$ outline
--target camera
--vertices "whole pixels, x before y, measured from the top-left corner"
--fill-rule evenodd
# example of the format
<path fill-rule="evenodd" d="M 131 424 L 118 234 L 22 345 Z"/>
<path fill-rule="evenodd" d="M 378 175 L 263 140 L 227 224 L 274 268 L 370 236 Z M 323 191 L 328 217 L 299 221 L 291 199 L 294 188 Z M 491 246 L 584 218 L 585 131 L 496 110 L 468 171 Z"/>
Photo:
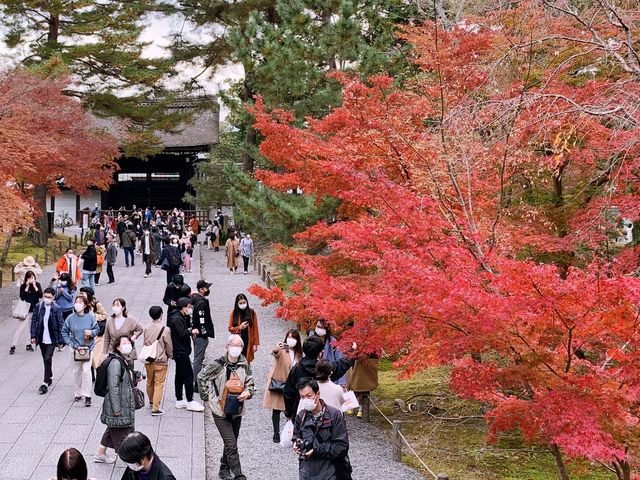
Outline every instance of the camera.
<path fill-rule="evenodd" d="M 313 446 L 312 442 L 300 438 L 295 439 L 295 444 L 299 451 L 298 459 L 303 462 L 309 458 L 305 454 L 311 450 Z"/>

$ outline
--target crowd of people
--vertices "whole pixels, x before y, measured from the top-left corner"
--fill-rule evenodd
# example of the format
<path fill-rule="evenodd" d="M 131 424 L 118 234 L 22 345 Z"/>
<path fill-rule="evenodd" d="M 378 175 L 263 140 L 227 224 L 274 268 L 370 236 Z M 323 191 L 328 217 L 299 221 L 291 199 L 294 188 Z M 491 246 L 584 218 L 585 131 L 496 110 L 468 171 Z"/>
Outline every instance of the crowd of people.
<path fill-rule="evenodd" d="M 95 232 L 80 257 L 71 249 L 56 263 L 56 273 L 44 290 L 36 278 L 43 271 L 32 258 L 25 258 L 18 270 L 22 277 L 18 298 L 28 306 L 28 312 L 19 323 L 10 353 L 14 354 L 23 331 L 30 325 L 29 351 L 39 346 L 45 371 L 39 393 L 46 394 L 54 381 L 52 363 L 55 351 L 68 350 L 73 377 L 74 400 L 90 408 L 94 394 L 103 397 L 100 419 L 106 427 L 93 458 L 97 463 L 114 463 L 117 457 L 109 454 L 110 448 L 128 465 L 122 479 L 173 479 L 171 472 L 154 453 L 148 438 L 135 430 L 136 410 L 148 406 L 153 417 L 162 416 L 164 393 L 170 361 L 175 362 L 175 407 L 203 413 L 205 407 L 195 396 L 208 404 L 224 446 L 219 469 L 219 479 L 245 480 L 238 451 L 238 442 L 245 402 L 254 397 L 256 382 L 251 367 L 260 346 L 259 318 L 243 292 L 238 294 L 229 313 L 225 353 L 205 365 L 206 349 L 216 332 L 209 301 L 211 283 L 200 279 L 193 290 L 185 281 L 182 271 L 189 272 L 185 256 L 193 255 L 200 227 L 191 222 L 185 227 L 178 209 L 164 217 L 161 212 L 136 211 L 130 216 L 119 212 L 110 223 L 111 213 L 103 214 L 104 225 L 95 221 Z M 304 340 L 300 331 L 292 329 L 269 352 L 274 360 L 263 388 L 262 406 L 272 411 L 273 442 L 292 448 L 299 458 L 300 479 L 336 480 L 352 478 L 348 454 L 349 445 L 344 413 L 347 402 L 347 372 L 354 368 L 353 352 L 346 356 L 336 348 L 329 324 L 320 319 Z M 130 314 L 124 297 L 112 299 L 109 313 L 96 296 L 95 266 L 106 261 L 110 284 L 114 282 L 112 270 L 119 246 L 125 250 L 125 267 L 135 265 L 135 255 L 142 255 L 146 278 L 155 264 L 167 271 L 167 284 L 162 301 L 165 307 L 156 305 L 149 308 L 146 328 Z M 251 237 L 230 230 L 226 244 L 227 267 L 233 275 L 242 259 L 245 274 L 254 251 Z M 86 461 L 76 449 L 63 452 L 58 465 L 58 479 L 87 479 Z M 204 246 L 219 251 L 220 224 L 216 221 L 206 226 Z M 147 399 L 137 386 L 145 377 Z M 102 253 L 98 249 L 103 238 L 107 245 Z M 138 353 L 135 341 L 141 338 L 142 347 Z M 281 432 L 282 414 L 286 417 L 285 427 Z M 136 371 L 136 361 L 144 366 Z M 160 237 L 161 248 L 154 242 Z"/>

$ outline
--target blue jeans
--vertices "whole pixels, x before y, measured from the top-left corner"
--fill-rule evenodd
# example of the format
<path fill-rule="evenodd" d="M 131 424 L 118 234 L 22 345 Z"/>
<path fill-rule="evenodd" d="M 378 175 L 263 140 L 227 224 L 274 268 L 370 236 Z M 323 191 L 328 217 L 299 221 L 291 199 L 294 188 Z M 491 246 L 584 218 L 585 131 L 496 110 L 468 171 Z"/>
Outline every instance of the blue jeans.
<path fill-rule="evenodd" d="M 129 256 L 131 256 L 131 265 L 133 266 L 135 265 L 134 260 L 134 247 L 122 247 L 124 248 L 125 258 L 125 265 L 129 267 Z"/>
<path fill-rule="evenodd" d="M 81 282 L 83 287 L 87 287 L 87 286 L 91 287 L 94 291 L 95 293 L 95 272 L 82 272 L 82 277 Z"/>

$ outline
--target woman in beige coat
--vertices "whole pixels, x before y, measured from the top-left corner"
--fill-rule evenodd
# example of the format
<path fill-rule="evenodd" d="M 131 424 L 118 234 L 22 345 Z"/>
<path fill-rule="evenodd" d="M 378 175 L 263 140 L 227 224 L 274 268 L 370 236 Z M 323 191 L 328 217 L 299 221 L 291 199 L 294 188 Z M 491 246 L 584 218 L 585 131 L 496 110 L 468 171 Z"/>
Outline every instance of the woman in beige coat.
<path fill-rule="evenodd" d="M 235 232 L 231 232 L 227 240 L 225 245 L 227 261 L 227 267 L 233 275 L 237 269 L 240 256 L 240 243 Z"/>
<path fill-rule="evenodd" d="M 272 410 L 272 420 L 274 433 L 273 438 L 274 443 L 280 443 L 280 413 L 285 410 L 283 391 L 284 385 L 292 367 L 302 359 L 302 344 L 299 331 L 295 329 L 291 329 L 286 333 L 284 342 L 277 344 L 272 353 L 274 357 L 273 365 L 267 379 L 263 400 L 263 406 Z"/>
<path fill-rule="evenodd" d="M 137 359 L 137 353 L 135 347 L 135 340 L 143 334 L 143 329 L 136 318 L 129 316 L 126 307 L 126 301 L 121 298 L 116 298 L 112 304 L 112 314 L 107 320 L 104 336 L 103 351 L 103 358 L 107 357 L 109 352 L 113 352 L 115 341 L 119 336 L 124 335 L 131 337 L 131 342 L 133 346 L 133 351 L 127 356 L 131 360 Z"/>

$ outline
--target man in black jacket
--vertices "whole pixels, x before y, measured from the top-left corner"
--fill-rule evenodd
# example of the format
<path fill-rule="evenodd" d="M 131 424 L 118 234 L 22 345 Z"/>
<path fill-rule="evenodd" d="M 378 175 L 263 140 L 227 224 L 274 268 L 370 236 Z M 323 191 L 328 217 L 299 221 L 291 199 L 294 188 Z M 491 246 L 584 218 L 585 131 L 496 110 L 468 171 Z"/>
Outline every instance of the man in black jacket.
<path fill-rule="evenodd" d="M 140 432 L 134 432 L 127 435 L 121 443 L 117 453 L 127 466 L 121 480 L 138 480 L 143 478 L 150 480 L 176 480 L 176 478 L 170 470 L 159 458 L 154 452 L 149 438 Z"/>
<path fill-rule="evenodd" d="M 37 304 L 32 315 L 30 328 L 31 330 L 31 343 L 35 346 L 39 345 L 43 360 L 44 366 L 44 378 L 43 383 L 39 388 L 40 394 L 45 394 L 52 383 L 52 358 L 56 345 L 60 350 L 64 345 L 64 341 L 61 333 L 64 321 L 62 310 L 53 300 L 56 292 L 53 288 L 49 287 L 43 291 L 43 301 Z"/>
<path fill-rule="evenodd" d="M 184 297 L 181 293 L 181 289 L 184 285 L 184 278 L 182 274 L 177 274 L 173 276 L 172 282 L 168 284 L 165 290 L 163 301 L 168 307 L 167 318 L 169 317 L 172 312 L 176 310 L 176 305 L 179 298 Z"/>
<path fill-rule="evenodd" d="M 342 412 L 335 408 L 327 405 L 320 398 L 319 386 L 316 380 L 312 378 L 305 378 L 298 382 L 297 386 L 303 407 L 302 411 L 295 417 L 293 437 L 294 450 L 299 457 L 299 480 L 338 480 L 351 479 L 351 469 L 348 457 L 349 444 L 346 424 Z"/>
<path fill-rule="evenodd" d="M 311 378 L 315 378 L 315 367 L 324 350 L 324 343 L 317 335 L 306 339 L 303 345 L 303 352 L 304 356 L 301 361 L 294 366 L 290 371 L 283 392 L 285 404 L 285 415 L 287 419 L 292 419 L 295 415 L 297 411 L 300 397 L 296 386 L 300 380 L 307 377 Z M 335 381 L 343 376 L 353 365 L 354 361 L 343 357 L 342 359 L 332 362 L 333 368 L 331 379 Z"/>
<path fill-rule="evenodd" d="M 175 385 L 176 402 L 175 408 L 186 408 L 191 411 L 202 412 L 205 406 L 193 400 L 193 391 L 194 379 L 192 366 L 189 357 L 191 353 L 191 337 L 198 333 L 198 329 L 192 329 L 190 317 L 192 313 L 191 299 L 182 296 L 176 303 L 176 309 L 172 312 L 168 318 L 167 325 L 170 329 L 173 346 L 173 358 L 176 364 L 174 385 Z M 187 399 L 183 401 L 183 388 Z"/>
<path fill-rule="evenodd" d="M 191 301 L 193 306 L 192 323 L 192 328 L 199 331 L 193 338 L 194 357 L 193 364 L 194 377 L 196 380 L 194 387 L 194 391 L 198 392 L 197 379 L 198 375 L 202 369 L 202 365 L 209 342 L 209 338 L 215 338 L 213 322 L 211 316 L 209 300 L 205 297 L 209 296 L 211 283 L 206 282 L 206 280 L 199 280 L 197 283 L 197 291 L 191 295 Z"/>

